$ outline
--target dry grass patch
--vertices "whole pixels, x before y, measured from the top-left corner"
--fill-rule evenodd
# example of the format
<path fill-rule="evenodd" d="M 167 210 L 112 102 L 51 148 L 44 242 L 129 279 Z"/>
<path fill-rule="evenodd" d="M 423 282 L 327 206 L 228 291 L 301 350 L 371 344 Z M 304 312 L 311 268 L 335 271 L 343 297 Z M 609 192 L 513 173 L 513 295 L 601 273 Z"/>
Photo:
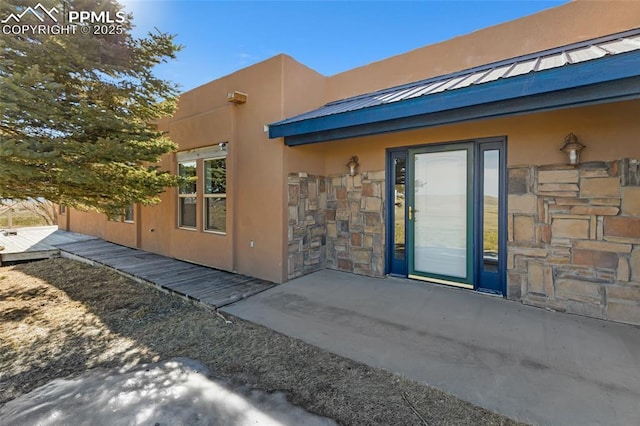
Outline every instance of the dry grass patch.
<path fill-rule="evenodd" d="M 422 424 L 421 416 L 427 424 L 516 424 L 510 420 L 435 389 L 321 350 L 298 340 L 284 336 L 268 329 L 234 318 L 232 324 L 228 324 L 209 310 L 122 277 L 108 270 L 95 268 L 66 259 L 54 259 L 0 268 L 0 405 L 55 378 L 77 375 L 94 367 L 123 367 L 181 356 L 201 361 L 222 377 L 268 391 L 278 390 L 287 394 L 291 402 L 318 414 L 333 418 L 343 424 Z"/>

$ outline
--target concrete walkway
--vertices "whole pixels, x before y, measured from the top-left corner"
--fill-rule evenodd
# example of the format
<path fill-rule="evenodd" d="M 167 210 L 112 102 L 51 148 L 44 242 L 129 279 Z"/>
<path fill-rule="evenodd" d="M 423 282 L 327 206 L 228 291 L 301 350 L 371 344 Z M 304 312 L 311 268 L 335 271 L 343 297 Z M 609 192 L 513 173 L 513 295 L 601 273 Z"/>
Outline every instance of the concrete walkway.
<path fill-rule="evenodd" d="M 326 270 L 291 281 L 228 307 L 222 311 L 266 326 L 335 353 L 427 383 L 471 402 L 519 420 L 536 424 L 590 425 L 640 425 L 640 328 L 544 310 L 468 291 L 391 278 L 375 279 Z"/>

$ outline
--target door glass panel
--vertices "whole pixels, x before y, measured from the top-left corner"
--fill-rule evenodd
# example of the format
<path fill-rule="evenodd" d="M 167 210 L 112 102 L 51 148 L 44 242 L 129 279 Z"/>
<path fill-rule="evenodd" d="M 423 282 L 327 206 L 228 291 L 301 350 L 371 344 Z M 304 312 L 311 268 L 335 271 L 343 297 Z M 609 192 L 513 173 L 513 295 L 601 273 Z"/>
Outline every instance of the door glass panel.
<path fill-rule="evenodd" d="M 419 153 L 415 155 L 414 192 L 414 211 L 412 212 L 414 220 L 414 270 L 430 274 L 463 278 L 467 276 L 467 150 L 428 153 Z"/>
<path fill-rule="evenodd" d="M 406 183 L 406 158 L 394 158 L 394 165 L 395 176 L 394 189 L 394 244 L 394 258 L 400 260 L 405 260 L 405 233 Z"/>
<path fill-rule="evenodd" d="M 487 272 L 498 272 L 499 237 L 498 216 L 499 194 L 499 150 L 485 150 L 483 158 L 483 248 L 483 270 Z"/>

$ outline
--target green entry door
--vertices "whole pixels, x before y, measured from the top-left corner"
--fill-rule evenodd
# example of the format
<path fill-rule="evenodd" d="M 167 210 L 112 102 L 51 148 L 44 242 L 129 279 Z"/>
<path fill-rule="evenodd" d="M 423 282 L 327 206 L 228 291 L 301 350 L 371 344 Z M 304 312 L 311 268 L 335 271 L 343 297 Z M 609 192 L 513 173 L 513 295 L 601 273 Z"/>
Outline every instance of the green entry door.
<path fill-rule="evenodd" d="M 409 175 L 407 181 L 408 211 L 407 216 L 408 261 L 409 277 L 469 288 L 474 288 L 473 227 L 474 223 L 473 200 L 473 184 L 474 144 L 470 143 L 454 144 L 425 147 L 409 150 Z"/>

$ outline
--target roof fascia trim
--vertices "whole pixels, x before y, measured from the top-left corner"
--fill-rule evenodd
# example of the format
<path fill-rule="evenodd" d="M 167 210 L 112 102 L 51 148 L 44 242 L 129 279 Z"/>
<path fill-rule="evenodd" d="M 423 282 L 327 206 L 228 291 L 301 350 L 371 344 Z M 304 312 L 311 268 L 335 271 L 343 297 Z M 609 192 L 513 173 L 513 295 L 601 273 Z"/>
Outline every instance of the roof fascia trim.
<path fill-rule="evenodd" d="M 501 101 L 456 109 L 375 122 L 362 125 L 345 127 L 284 137 L 285 146 L 293 146 L 400 131 L 485 119 L 527 114 L 575 107 L 608 103 L 627 100 L 640 99 L 640 76 L 622 80 L 595 85 L 564 90 L 551 93 Z"/>

